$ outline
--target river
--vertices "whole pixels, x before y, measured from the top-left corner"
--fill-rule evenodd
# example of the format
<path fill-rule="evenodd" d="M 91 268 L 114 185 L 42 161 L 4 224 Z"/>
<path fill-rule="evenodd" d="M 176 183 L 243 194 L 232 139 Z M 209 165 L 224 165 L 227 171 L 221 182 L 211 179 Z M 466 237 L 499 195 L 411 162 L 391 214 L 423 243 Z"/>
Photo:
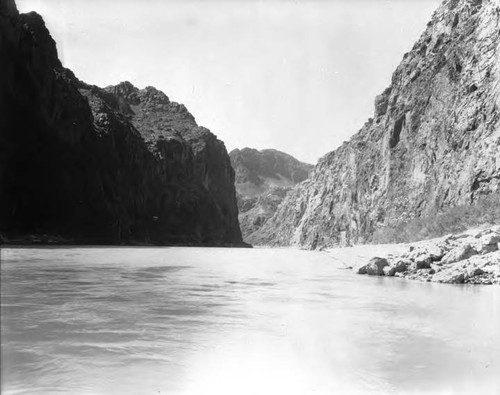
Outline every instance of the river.
<path fill-rule="evenodd" d="M 360 276 L 342 268 L 332 254 L 285 249 L 150 248 L 4 248 L 1 252 L 1 300 L 2 394 L 142 395 L 184 394 L 500 394 L 500 287 L 423 283 L 394 278 Z"/>

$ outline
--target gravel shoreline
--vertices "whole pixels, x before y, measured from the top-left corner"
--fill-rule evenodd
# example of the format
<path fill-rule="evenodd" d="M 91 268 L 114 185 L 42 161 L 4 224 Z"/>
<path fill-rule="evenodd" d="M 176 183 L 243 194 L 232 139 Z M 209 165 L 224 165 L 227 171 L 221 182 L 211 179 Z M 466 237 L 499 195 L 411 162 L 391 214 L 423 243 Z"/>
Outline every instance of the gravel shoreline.
<path fill-rule="evenodd" d="M 422 281 L 458 284 L 500 284 L 500 226 L 492 226 L 487 228 L 469 230 L 459 234 L 452 234 L 442 237 L 413 243 L 381 245 L 367 245 L 325 250 L 346 267 L 353 270 L 357 274 L 362 274 L 382 276 L 392 276 Z"/>

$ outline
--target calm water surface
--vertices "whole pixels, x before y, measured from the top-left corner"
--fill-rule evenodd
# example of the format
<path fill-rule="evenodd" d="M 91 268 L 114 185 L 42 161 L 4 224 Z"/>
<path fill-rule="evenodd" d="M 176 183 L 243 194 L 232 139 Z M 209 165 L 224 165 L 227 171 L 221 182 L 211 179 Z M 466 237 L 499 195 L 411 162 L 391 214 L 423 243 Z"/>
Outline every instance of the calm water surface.
<path fill-rule="evenodd" d="M 1 256 L 2 394 L 145 394 L 426 394 L 500 394 L 500 287 L 458 286 L 413 282 L 392 278 L 377 278 L 353 275 L 325 253 L 290 250 L 171 248 L 58 248 L 54 249 L 2 249 Z"/>

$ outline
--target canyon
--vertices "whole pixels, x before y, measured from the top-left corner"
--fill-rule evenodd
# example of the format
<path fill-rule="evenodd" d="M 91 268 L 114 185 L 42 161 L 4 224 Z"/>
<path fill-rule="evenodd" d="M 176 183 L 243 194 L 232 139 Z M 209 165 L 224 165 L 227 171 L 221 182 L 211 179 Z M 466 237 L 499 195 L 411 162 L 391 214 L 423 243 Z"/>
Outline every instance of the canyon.
<path fill-rule="evenodd" d="M 240 226 L 244 240 L 253 244 L 253 233 L 258 234 L 259 230 L 270 217 L 272 217 L 286 195 L 294 186 L 307 178 L 313 166 L 299 161 L 291 155 L 272 149 L 259 150 L 247 148 L 232 150 L 229 154 L 235 173 L 235 185 L 237 193 Z"/>

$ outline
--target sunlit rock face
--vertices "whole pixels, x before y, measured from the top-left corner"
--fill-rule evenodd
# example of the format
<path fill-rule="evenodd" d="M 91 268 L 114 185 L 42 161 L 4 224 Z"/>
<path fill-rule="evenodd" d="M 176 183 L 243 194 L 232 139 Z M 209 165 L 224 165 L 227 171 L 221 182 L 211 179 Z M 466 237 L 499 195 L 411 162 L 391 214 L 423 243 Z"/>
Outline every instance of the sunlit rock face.
<path fill-rule="evenodd" d="M 313 166 L 299 161 L 289 154 L 273 149 L 258 150 L 249 148 L 232 150 L 229 154 L 235 173 L 235 182 L 241 230 L 244 240 L 252 244 L 259 241 L 258 236 L 259 230 L 269 218 L 273 216 L 283 199 L 293 186 L 307 178 Z"/>
<path fill-rule="evenodd" d="M 499 55 L 500 33 L 500 3 L 495 0 L 447 0 L 435 12 L 425 31 L 409 53 L 405 54 L 401 63 L 393 74 L 391 84 L 375 101 L 375 113 L 352 139 L 320 159 L 310 178 L 293 189 L 287 196 L 275 214 L 260 230 L 259 243 L 278 245 L 298 245 L 311 248 L 367 242 L 376 228 L 388 226 L 447 207 L 475 203 L 480 196 L 498 192 L 500 184 L 500 142 L 499 113 L 500 62 Z"/>
<path fill-rule="evenodd" d="M 238 221 L 233 169 L 224 144 L 206 129 L 197 125 L 194 118 L 183 105 L 171 102 L 165 94 L 151 87 L 140 90 L 127 82 L 103 89 L 80 82 L 70 70 L 63 68 L 58 58 L 56 46 L 41 17 L 37 13 L 19 14 L 13 1 L 1 1 L 0 6 L 0 111 L 0 234 L 6 242 L 26 239 L 28 235 L 43 235 L 41 241 L 60 240 L 90 243 L 144 243 L 167 244 L 234 245 L 242 244 Z"/>

